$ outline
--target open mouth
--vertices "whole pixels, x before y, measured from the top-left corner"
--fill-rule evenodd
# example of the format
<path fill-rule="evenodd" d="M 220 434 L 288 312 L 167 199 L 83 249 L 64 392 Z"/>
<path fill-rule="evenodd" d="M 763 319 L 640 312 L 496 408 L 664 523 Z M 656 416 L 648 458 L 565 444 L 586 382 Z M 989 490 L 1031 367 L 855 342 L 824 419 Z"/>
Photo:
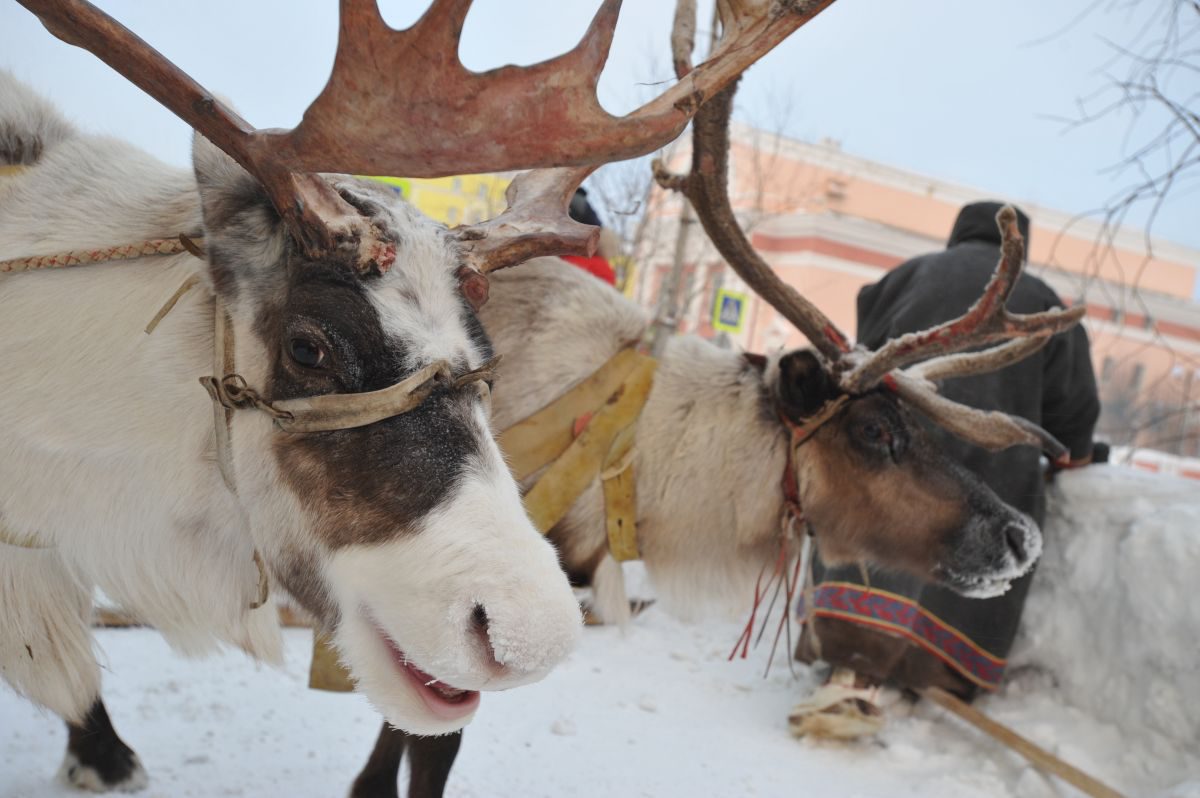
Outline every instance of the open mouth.
<path fill-rule="evenodd" d="M 410 680 L 432 714 L 444 720 L 456 720 L 472 714 L 479 705 L 480 695 L 478 691 L 460 689 L 440 681 L 416 666 L 390 636 L 375 624 L 376 632 L 387 647 L 398 670 Z"/>
<path fill-rule="evenodd" d="M 1011 574 L 1004 576 L 968 576 L 946 569 L 937 575 L 944 584 L 965 597 L 980 599 L 996 597 L 1002 595 L 1008 591 L 1015 576 Z"/>

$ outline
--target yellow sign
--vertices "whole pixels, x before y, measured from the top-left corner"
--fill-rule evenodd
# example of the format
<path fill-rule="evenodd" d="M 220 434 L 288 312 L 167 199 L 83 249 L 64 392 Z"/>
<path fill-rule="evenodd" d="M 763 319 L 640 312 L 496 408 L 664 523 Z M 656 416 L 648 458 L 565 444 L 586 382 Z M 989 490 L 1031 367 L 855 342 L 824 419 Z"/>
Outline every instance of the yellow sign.
<path fill-rule="evenodd" d="M 367 178 L 386 184 L 429 218 L 451 226 L 475 223 L 495 217 L 507 207 L 505 192 L 512 178 L 504 175 L 484 174 L 425 179 L 385 177 L 373 177 Z"/>
<path fill-rule="evenodd" d="M 744 324 L 748 302 L 745 294 L 723 289 L 718 289 L 714 302 L 712 321 L 712 327 L 717 330 L 733 333 L 741 332 Z"/>

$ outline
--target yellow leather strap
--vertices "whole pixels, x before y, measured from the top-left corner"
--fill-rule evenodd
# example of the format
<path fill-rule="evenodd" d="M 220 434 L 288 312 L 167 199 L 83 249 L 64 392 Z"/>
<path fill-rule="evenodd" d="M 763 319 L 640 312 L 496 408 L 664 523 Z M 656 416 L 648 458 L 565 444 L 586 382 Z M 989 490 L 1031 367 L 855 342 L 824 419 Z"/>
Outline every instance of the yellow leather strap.
<path fill-rule="evenodd" d="M 609 461 L 616 462 L 620 457 L 610 458 L 613 446 L 621 432 L 636 422 L 652 386 L 656 360 L 631 351 L 636 363 L 628 376 L 600 408 L 596 411 L 582 431 L 549 467 L 525 496 L 525 508 L 536 528 L 544 533 L 549 531 L 566 513 L 586 488 L 601 472 Z"/>
<path fill-rule="evenodd" d="M 645 357 L 628 347 L 620 351 L 591 375 L 534 414 L 506 429 L 498 436 L 498 443 L 509 459 L 510 466 L 517 480 L 523 480 L 560 456 L 571 444 L 575 438 L 574 425 L 577 418 L 594 410 L 614 394 L 633 369 Z"/>
<path fill-rule="evenodd" d="M 637 514 L 636 491 L 636 480 L 634 468 L 634 436 L 637 428 L 635 422 L 620 432 L 609 450 L 601 475 L 605 504 L 606 528 L 609 552 L 619 562 L 631 561 L 640 559 L 637 537 L 636 518 Z"/>

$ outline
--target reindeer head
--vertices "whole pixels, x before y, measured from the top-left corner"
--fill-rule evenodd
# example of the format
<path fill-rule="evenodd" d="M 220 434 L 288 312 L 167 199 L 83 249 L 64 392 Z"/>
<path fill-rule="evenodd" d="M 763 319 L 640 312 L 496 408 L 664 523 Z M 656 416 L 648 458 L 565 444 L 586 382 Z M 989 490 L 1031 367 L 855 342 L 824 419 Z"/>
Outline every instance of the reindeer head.
<path fill-rule="evenodd" d="M 478 698 L 461 690 L 510 687 L 540 677 L 567 652 L 579 631 L 579 612 L 551 549 L 530 524 L 491 433 L 481 393 L 451 377 L 478 368 L 492 353 L 473 313 L 487 297 L 486 272 L 541 254 L 591 254 L 598 231 L 570 220 L 566 209 L 578 183 L 600 163 L 651 152 L 679 134 L 702 102 L 833 0 L 780 5 L 776 0 L 719 1 L 738 21 L 705 65 L 626 118 L 604 112 L 594 93 L 618 16 L 620 0 L 605 0 L 579 46 L 545 63 L 470 73 L 456 58 L 469 0 L 436 0 L 417 24 L 403 32 L 389 29 L 371 0 L 342 0 L 338 51 L 330 81 L 293 131 L 257 130 L 125 28 L 83 0 L 20 0 L 58 37 L 91 51 L 202 133 L 194 157 L 203 208 L 211 288 L 232 319 L 238 370 L 265 404 L 351 402 L 352 397 L 398 384 L 436 361 L 447 361 L 451 378 L 436 383 L 411 410 L 313 431 L 289 432 L 265 413 L 229 413 L 233 479 L 260 551 L 277 579 L 335 632 L 335 643 L 364 691 L 394 725 L 419 733 L 449 732 L 467 722 Z M 530 168 L 510 188 L 510 208 L 496 220 L 451 231 L 430 224 L 397 199 L 337 172 L 425 177 Z M 224 378 L 208 384 L 223 403 Z"/>
<path fill-rule="evenodd" d="M 844 392 L 813 350 L 799 350 L 780 357 L 772 379 L 778 411 L 794 432 L 792 461 L 799 505 L 827 563 L 840 564 L 868 561 L 907 571 L 972 596 L 994 596 L 1030 568 L 1041 552 L 1041 534 L 1032 520 L 1003 502 L 986 485 L 943 452 L 928 423 L 892 391 L 881 387 L 853 396 Z"/>
<path fill-rule="evenodd" d="M 476 690 L 506 688 L 539 678 L 571 649 L 579 630 L 579 613 L 552 548 L 531 525 L 489 427 L 486 397 L 474 384 L 456 386 L 447 380 L 410 411 L 371 424 L 314 433 L 282 432 L 267 413 L 232 413 L 230 432 L 234 486 L 274 580 L 299 599 L 334 635 L 341 655 L 361 687 L 390 719 L 414 731 L 437 734 L 462 726 L 479 701 Z M 362 270 L 353 257 L 311 257 L 296 243 L 258 182 L 222 152 L 198 136 L 193 157 L 203 208 L 206 256 L 213 289 L 231 318 L 237 371 L 269 401 L 360 394 L 393 386 L 434 361 L 447 361 L 453 374 L 475 369 L 492 357 L 491 347 L 458 283 L 462 254 L 452 236 L 386 191 L 351 178 L 331 177 L 329 183 L 395 250 L 391 268 Z"/>
<path fill-rule="evenodd" d="M 937 395 L 935 380 L 995 370 L 1025 357 L 1044 345 L 1050 336 L 1077 324 L 1083 308 L 1017 316 L 1004 309 L 1024 265 L 1024 249 L 1013 209 L 1005 208 L 997 217 L 1003 237 L 1001 260 L 982 297 L 962 316 L 928 330 L 893 339 L 874 353 L 852 346 L 823 313 L 775 275 L 754 250 L 737 222 L 727 193 L 729 122 L 736 82 L 719 92 L 697 115 L 693 124 L 691 173 L 675 176 L 655 162 L 658 184 L 682 192 L 692 204 L 710 239 L 735 272 L 811 340 L 814 349 L 787 355 L 767 381 L 773 383 L 780 415 L 792 431 L 792 462 L 803 514 L 816 537 L 823 557 L 832 562 L 868 560 L 936 580 L 973 597 L 999 594 L 1030 568 L 1041 551 L 1041 535 L 1033 521 L 1004 504 L 981 481 L 948 459 L 916 417 L 917 413 L 963 439 L 996 451 L 1014 445 L 1039 445 L 1055 460 L 1066 450 L 1046 432 L 1024 419 L 962 406 Z M 687 56 L 675 60 L 687 69 Z"/>

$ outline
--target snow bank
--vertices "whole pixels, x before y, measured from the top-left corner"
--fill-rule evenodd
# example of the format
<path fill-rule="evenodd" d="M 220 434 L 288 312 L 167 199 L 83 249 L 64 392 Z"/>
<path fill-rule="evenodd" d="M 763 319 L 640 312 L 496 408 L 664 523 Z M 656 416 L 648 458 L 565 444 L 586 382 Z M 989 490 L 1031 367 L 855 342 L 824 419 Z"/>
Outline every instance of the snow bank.
<path fill-rule="evenodd" d="M 1195 751 L 1200 741 L 1200 599 L 1194 587 L 1200 579 L 1200 486 L 1192 481 L 1142 473 L 1127 467 L 1097 466 L 1062 475 L 1050 492 L 1045 549 L 1024 615 L 1022 630 L 1012 656 L 1013 666 L 1032 665 L 1049 671 L 1066 700 L 1132 736 L 1152 735 L 1149 744 Z"/>

